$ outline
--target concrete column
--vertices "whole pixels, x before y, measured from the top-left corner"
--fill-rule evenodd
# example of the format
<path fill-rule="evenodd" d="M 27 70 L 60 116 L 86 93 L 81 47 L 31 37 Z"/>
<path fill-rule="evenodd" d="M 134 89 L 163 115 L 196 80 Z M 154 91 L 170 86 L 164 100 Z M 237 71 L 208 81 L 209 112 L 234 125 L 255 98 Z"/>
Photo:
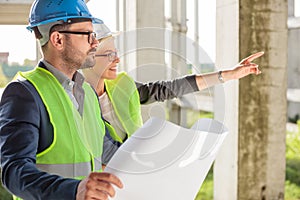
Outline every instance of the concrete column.
<path fill-rule="evenodd" d="M 124 68 L 135 80 L 143 82 L 166 79 L 166 73 L 167 69 L 165 63 L 165 24 L 164 1 L 158 0 L 123 0 L 122 4 L 123 10 L 123 15 L 126 20 L 123 23 L 123 27 L 126 32 L 124 35 L 124 47 L 125 59 L 124 59 L 126 66 Z M 165 107 L 160 103 L 155 103 L 142 106 L 142 115 L 145 122 L 149 117 L 153 116 L 165 118 Z"/>
<path fill-rule="evenodd" d="M 120 37 L 119 46 L 120 44 L 122 53 L 124 53 L 124 60 L 123 64 L 125 64 L 124 70 L 130 73 L 135 79 L 142 81 L 152 80 L 158 78 L 164 78 L 165 73 L 161 73 L 160 69 L 155 67 L 155 65 L 164 65 L 164 32 L 163 28 L 165 27 L 164 6 L 164 1 L 158 0 L 117 0 L 117 11 L 118 15 L 117 20 L 117 25 L 119 29 L 123 31 Z M 153 68 L 146 66 L 152 64 Z M 140 71 L 139 67 L 143 67 Z"/>
<path fill-rule="evenodd" d="M 171 56 L 172 78 L 178 77 L 178 76 L 187 74 L 187 64 L 185 59 L 186 57 L 186 37 L 185 37 L 187 30 L 186 17 L 186 0 L 171 0 L 171 18 L 170 20 L 172 29 L 171 40 L 171 49 L 172 53 Z M 185 127 L 187 126 L 186 109 L 179 106 L 175 104 L 170 104 L 170 121 Z"/>
<path fill-rule="evenodd" d="M 164 48 L 165 43 L 164 34 L 165 21 L 164 8 L 164 1 L 158 0 L 136 0 L 137 11 L 136 16 L 137 40 L 137 66 L 142 67 L 137 72 L 137 79 L 140 80 L 145 81 L 161 79 L 166 79 L 165 55 Z"/>
<path fill-rule="evenodd" d="M 295 5 L 295 0 L 288 0 L 288 16 L 290 17 L 294 17 L 295 7 L 294 9 Z"/>
<path fill-rule="evenodd" d="M 241 79 L 239 89 L 240 93 L 239 98 L 239 144 L 238 167 L 238 199 L 242 200 L 251 199 L 273 199 L 279 200 L 284 199 L 285 169 L 285 148 L 286 120 L 287 60 L 287 18 L 288 14 L 287 1 L 278 0 L 262 1 L 240 0 L 240 12 L 239 17 L 240 31 L 239 35 L 240 41 L 240 58 L 244 57 L 254 52 L 261 51 L 265 51 L 265 55 L 261 58 L 257 60 L 263 73 L 259 77 L 251 76 Z"/>
<path fill-rule="evenodd" d="M 214 117 L 225 124 L 229 129 L 229 133 L 220 150 L 214 165 L 214 200 L 237 200 L 237 168 L 238 146 L 238 81 L 232 81 L 215 87 L 214 98 Z M 221 70 L 223 65 L 227 67 L 233 66 L 238 63 L 239 57 L 239 27 L 238 18 L 239 10 L 238 0 L 217 0 L 216 3 L 217 8 L 216 11 L 217 15 L 216 20 L 216 67 Z"/>

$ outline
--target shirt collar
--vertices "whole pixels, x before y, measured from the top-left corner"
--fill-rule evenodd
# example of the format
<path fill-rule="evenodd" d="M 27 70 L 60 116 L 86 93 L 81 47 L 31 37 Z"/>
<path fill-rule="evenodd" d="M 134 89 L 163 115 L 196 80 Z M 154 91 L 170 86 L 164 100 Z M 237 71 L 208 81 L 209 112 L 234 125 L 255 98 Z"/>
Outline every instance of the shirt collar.
<path fill-rule="evenodd" d="M 84 80 L 84 76 L 77 71 L 75 73 L 71 81 L 65 74 L 64 74 L 56 68 L 49 63 L 43 59 L 42 61 L 46 67 L 57 79 L 62 85 L 65 85 L 66 83 L 70 83 L 74 82 L 79 85 L 83 85 Z"/>

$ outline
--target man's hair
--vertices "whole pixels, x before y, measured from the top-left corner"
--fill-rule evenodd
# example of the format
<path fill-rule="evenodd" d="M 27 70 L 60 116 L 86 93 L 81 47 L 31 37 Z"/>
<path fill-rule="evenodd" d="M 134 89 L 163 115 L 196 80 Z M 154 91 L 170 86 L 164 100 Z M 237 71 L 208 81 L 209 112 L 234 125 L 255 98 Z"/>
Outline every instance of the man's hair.
<path fill-rule="evenodd" d="M 61 31 L 69 29 L 69 27 L 72 25 L 68 23 L 65 23 L 61 24 L 57 24 L 51 27 L 49 31 L 49 38 L 51 34 L 56 31 Z M 43 36 L 40 32 L 38 28 L 36 27 L 33 28 L 36 39 L 41 39 Z M 41 47 L 42 51 L 45 52 L 47 48 L 47 46 L 49 41 L 49 39 L 47 43 L 46 43 L 42 46 Z"/>
<path fill-rule="evenodd" d="M 58 31 L 63 31 L 69 29 L 69 27 L 72 25 L 68 23 L 62 23 L 64 24 L 59 24 L 52 26 L 49 32 L 49 34 L 50 36 L 53 32 Z"/>
<path fill-rule="evenodd" d="M 36 40 L 37 39 L 41 39 L 42 38 L 42 34 L 40 32 L 37 27 L 33 27 L 32 29 L 34 32 Z"/>
<path fill-rule="evenodd" d="M 40 43 L 42 52 L 45 52 L 47 48 L 47 45 L 49 41 L 50 36 L 53 32 L 58 31 L 68 30 L 71 25 L 71 24 L 76 23 L 89 21 L 92 22 L 91 19 L 87 18 L 72 18 L 65 21 L 57 21 L 39 26 L 33 27 L 32 29 L 34 32 L 36 39 L 38 39 Z M 68 37 L 67 34 L 66 37 Z"/>

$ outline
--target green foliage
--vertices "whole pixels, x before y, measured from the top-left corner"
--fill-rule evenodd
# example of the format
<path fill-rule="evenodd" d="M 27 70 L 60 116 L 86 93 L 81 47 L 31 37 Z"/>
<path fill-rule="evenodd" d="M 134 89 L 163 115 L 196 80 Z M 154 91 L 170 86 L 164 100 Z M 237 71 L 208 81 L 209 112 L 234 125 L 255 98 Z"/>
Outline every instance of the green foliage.
<path fill-rule="evenodd" d="M 299 186 L 300 188 L 300 159 L 287 159 L 286 162 L 286 180 L 290 181 L 290 182 L 295 184 Z"/>
<path fill-rule="evenodd" d="M 1 181 L 0 188 L 0 200 L 12 200 L 13 199 L 11 194 L 8 192 L 6 191 L 8 190 L 4 189 L 3 185 L 2 187 L 2 183 Z M 1 168 L 0 170 L 0 175 L 1 173 Z"/>
<path fill-rule="evenodd" d="M 12 200 L 13 199 L 11 194 L 9 193 L 1 186 L 0 189 L 0 199 L 3 200 Z"/>
<path fill-rule="evenodd" d="M 187 117 L 188 121 L 187 122 L 187 127 L 191 127 L 198 119 L 199 121 L 199 118 L 214 118 L 213 113 L 209 112 L 201 111 L 197 111 L 190 109 L 188 109 L 187 113 Z"/>
<path fill-rule="evenodd" d="M 288 120 L 289 122 L 293 123 L 297 123 L 298 120 L 299 122 L 300 116 L 299 118 L 299 114 L 297 114 L 293 117 L 289 117 Z"/>
<path fill-rule="evenodd" d="M 7 79 L 3 73 L 2 69 L 2 65 L 0 63 L 0 88 L 1 88 L 5 87 L 8 81 L 7 80 Z"/>
<path fill-rule="evenodd" d="M 286 137 L 286 145 L 287 143 L 286 150 L 286 180 L 290 181 L 290 183 L 293 183 L 299 186 L 300 188 L 300 121 L 298 121 L 298 131 L 296 132 L 289 132 L 288 130 Z"/>
<path fill-rule="evenodd" d="M 297 185 L 287 180 L 285 183 L 285 200 L 299 200 L 300 198 L 300 185 Z"/>
<path fill-rule="evenodd" d="M 286 150 L 286 156 L 287 160 L 292 159 L 300 160 L 300 122 L 299 120 L 298 127 L 298 132 L 289 132 L 288 130 L 286 137 L 286 145 L 287 143 Z"/>
<path fill-rule="evenodd" d="M 300 120 L 297 121 L 298 127 L 298 131 L 296 132 L 287 132 L 286 139 L 286 174 L 285 195 L 285 200 L 299 200 L 300 198 Z"/>
<path fill-rule="evenodd" d="M 2 70 L 3 74 L 6 78 L 10 80 L 16 75 L 18 71 L 22 71 L 22 72 L 31 70 L 35 67 L 33 66 L 22 66 L 18 64 L 13 64 L 9 65 L 7 64 L 3 64 L 2 66 Z"/>
<path fill-rule="evenodd" d="M 213 198 L 213 168 L 212 166 L 209 172 L 200 189 L 195 199 L 196 200 L 212 200 Z"/>

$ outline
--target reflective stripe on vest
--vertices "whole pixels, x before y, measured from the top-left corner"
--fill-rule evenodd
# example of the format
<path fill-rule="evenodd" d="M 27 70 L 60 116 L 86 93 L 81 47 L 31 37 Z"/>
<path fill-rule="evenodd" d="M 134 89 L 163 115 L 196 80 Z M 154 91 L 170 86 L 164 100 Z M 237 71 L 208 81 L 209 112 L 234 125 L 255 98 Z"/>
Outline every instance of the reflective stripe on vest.
<path fill-rule="evenodd" d="M 78 112 L 60 83 L 58 81 L 50 72 L 42 68 L 38 67 L 30 72 L 20 73 L 20 75 L 30 81 L 34 86 L 38 92 L 47 110 L 54 132 L 54 136 L 52 144 L 42 152 L 37 155 L 36 163 L 40 169 L 50 173 L 55 173 L 67 178 L 81 178 L 93 171 L 102 171 L 101 158 L 103 143 L 103 139 L 105 132 L 104 124 L 101 118 L 100 109 L 97 97 L 94 91 L 88 84 L 84 83 L 83 88 L 85 92 L 84 101 L 84 107 L 82 117 Z"/>
<path fill-rule="evenodd" d="M 38 164 L 36 165 L 39 169 L 43 171 L 50 172 L 53 174 L 56 174 L 65 177 L 84 177 L 88 176 L 89 172 L 93 171 L 91 168 L 91 162 L 81 162 L 83 163 L 69 164 L 50 164 L 52 165 L 46 164 Z M 97 158 L 94 158 L 94 161 L 95 167 L 99 172 L 102 167 L 101 157 Z"/>
<path fill-rule="evenodd" d="M 111 102 L 113 106 L 115 112 L 124 129 L 129 137 L 139 128 L 143 125 L 141 113 L 140 98 L 135 83 L 132 78 L 128 76 L 124 71 L 118 75 L 116 79 L 112 80 L 105 80 L 105 85 L 106 91 Z M 110 131 L 112 137 L 117 141 L 122 141 L 120 137 L 116 134 L 114 132 Z"/>

